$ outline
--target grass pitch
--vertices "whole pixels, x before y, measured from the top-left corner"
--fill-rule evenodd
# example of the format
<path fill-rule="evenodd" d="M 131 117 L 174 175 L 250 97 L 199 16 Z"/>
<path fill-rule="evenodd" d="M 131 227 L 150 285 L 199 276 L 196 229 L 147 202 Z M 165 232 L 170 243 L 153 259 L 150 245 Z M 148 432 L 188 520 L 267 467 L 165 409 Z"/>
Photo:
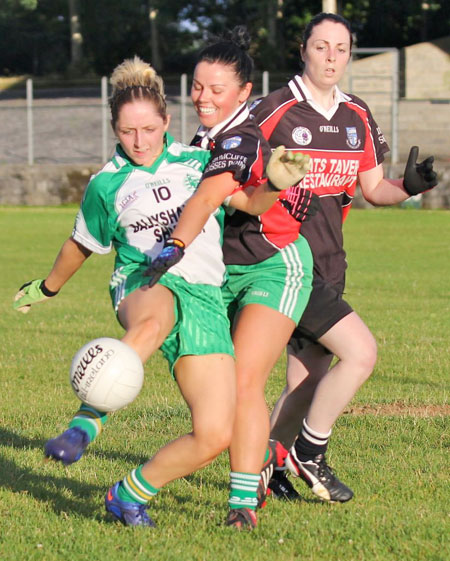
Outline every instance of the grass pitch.
<path fill-rule="evenodd" d="M 320 503 L 301 482 L 294 483 L 305 500 L 295 505 L 270 500 L 259 516 L 259 527 L 252 533 L 237 533 L 224 526 L 229 471 L 226 454 L 204 470 L 166 486 L 149 509 L 159 529 L 126 528 L 110 521 L 103 511 L 103 498 L 107 488 L 170 439 L 189 430 L 189 415 L 159 353 L 146 366 L 146 381 L 142 393 L 132 405 L 111 417 L 102 435 L 79 462 L 67 468 L 57 464 L 43 462 L 42 451 L 45 441 L 63 430 L 78 404 L 68 384 L 68 369 L 72 356 L 84 342 L 102 335 L 120 337 L 121 333 L 110 306 L 107 288 L 113 258 L 93 256 L 55 299 L 35 307 L 27 316 L 12 311 L 12 297 L 23 282 L 46 275 L 63 241 L 70 235 L 76 208 L 0 208 L 0 212 L 2 260 L 0 332 L 1 342 L 0 369 L 1 398 L 0 423 L 0 559 L 11 560 L 155 559 L 160 560 L 284 560 L 443 561 L 449 559 L 450 503 L 448 455 L 450 340 L 450 213 L 445 211 L 421 211 L 394 209 L 353 210 L 344 228 L 349 265 L 347 299 L 370 326 L 379 343 L 379 359 L 374 373 L 336 424 L 327 457 L 341 478 L 355 490 L 355 499 L 341 506 Z M 267 399 L 271 406 L 283 387 L 284 356 L 268 382 Z"/>

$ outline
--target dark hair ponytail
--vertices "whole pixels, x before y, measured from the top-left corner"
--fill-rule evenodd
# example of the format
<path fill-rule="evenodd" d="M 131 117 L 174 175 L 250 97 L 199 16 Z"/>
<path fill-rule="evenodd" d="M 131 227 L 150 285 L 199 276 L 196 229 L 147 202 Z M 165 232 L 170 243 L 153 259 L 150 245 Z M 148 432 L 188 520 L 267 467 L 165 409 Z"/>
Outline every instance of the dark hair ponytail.
<path fill-rule="evenodd" d="M 245 26 L 240 25 L 235 27 L 223 37 L 215 41 L 201 50 L 197 57 L 197 64 L 203 61 L 211 63 L 218 62 L 227 65 L 232 65 L 239 79 L 240 86 L 244 86 L 247 83 L 252 81 L 252 77 L 254 65 L 253 60 L 247 52 L 250 46 L 250 36 Z"/>

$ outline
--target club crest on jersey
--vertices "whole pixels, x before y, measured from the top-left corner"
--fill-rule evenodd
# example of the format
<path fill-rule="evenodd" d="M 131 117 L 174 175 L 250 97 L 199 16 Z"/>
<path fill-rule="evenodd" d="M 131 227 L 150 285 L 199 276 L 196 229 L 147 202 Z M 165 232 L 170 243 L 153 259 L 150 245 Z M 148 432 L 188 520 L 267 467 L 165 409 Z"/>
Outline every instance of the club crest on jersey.
<path fill-rule="evenodd" d="M 261 98 L 252 102 L 249 107 L 249 111 L 251 112 L 260 102 L 261 104 L 262 98 Z"/>
<path fill-rule="evenodd" d="M 192 192 L 194 192 L 199 182 L 200 176 L 198 175 L 193 175 L 188 173 L 185 177 L 184 180 L 184 184 L 187 189 Z"/>
<path fill-rule="evenodd" d="M 308 128 L 304 127 L 296 127 L 292 132 L 292 137 L 295 143 L 302 146 L 307 146 L 305 145 L 311 144 L 310 143 L 312 139 L 312 134 L 310 130 Z"/>
<path fill-rule="evenodd" d="M 239 146 L 240 145 L 242 141 L 242 137 L 239 136 L 235 136 L 224 140 L 221 145 L 223 149 L 227 150 L 235 148 Z"/>
<path fill-rule="evenodd" d="M 347 139 L 346 143 L 350 148 L 355 149 L 359 148 L 360 144 L 361 146 L 361 141 L 362 140 L 358 139 L 356 127 L 346 127 Z"/>

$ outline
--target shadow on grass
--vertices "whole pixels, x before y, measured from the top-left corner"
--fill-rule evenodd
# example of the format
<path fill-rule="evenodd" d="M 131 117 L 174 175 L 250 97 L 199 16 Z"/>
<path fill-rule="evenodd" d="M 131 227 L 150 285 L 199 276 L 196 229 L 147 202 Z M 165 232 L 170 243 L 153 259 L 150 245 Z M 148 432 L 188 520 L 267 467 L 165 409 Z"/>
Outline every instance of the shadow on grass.
<path fill-rule="evenodd" d="M 303 503 L 312 504 L 330 504 L 315 497 L 305 497 L 301 494 L 299 499 L 294 501 L 282 501 L 269 494 L 267 500 L 269 501 L 279 501 L 283 504 L 299 505 Z M 194 486 L 201 487 L 205 485 L 205 482 L 200 471 L 190 475 L 184 478 Z M 208 483 L 208 485 L 216 489 L 225 493 L 226 501 L 228 500 L 229 481 L 216 481 Z M 173 497 L 180 503 L 192 501 L 192 497 L 188 495 L 184 496 L 179 493 L 172 493 Z M 300 479 L 291 479 L 291 481 L 298 492 L 302 491 L 306 489 L 305 484 L 302 484 Z M 293 482 L 300 482 L 297 484 Z M 215 505 L 217 503 L 210 503 Z"/>
<path fill-rule="evenodd" d="M 104 491 L 104 487 L 85 483 L 65 476 L 57 476 L 39 471 L 39 468 L 29 468 L 16 465 L 12 460 L 0 456 L 0 487 L 18 494 L 31 496 L 38 501 L 48 503 L 56 514 L 64 514 L 74 513 L 92 519 L 94 514 L 90 503 L 85 499 Z M 0 429 L 0 442 L 18 449 L 33 448 L 43 448 L 44 441 L 37 439 L 30 439 L 16 435 L 4 429 Z M 68 491 L 73 494 L 75 498 L 66 497 Z M 44 465 L 44 458 L 41 464 Z"/>
<path fill-rule="evenodd" d="M 51 474 L 47 469 L 44 473 L 46 459 L 42 456 L 42 465 L 36 464 L 30 468 L 17 465 L 14 461 L 0 456 L 0 487 L 16 494 L 21 494 L 33 497 L 37 501 L 48 503 L 53 511 L 60 515 L 74 514 L 88 518 L 103 520 L 104 516 L 98 516 L 90 498 L 105 494 L 107 490 L 104 485 L 93 485 L 70 477 L 70 466 L 66 468 L 61 464 L 55 462 L 54 465 L 61 469 L 62 476 Z M 18 450 L 37 449 L 43 452 L 45 440 L 38 438 L 29 438 L 15 433 L 4 428 L 0 428 L 0 443 L 5 447 L 10 447 Z M 113 459 L 124 458 L 137 464 L 142 463 L 142 458 L 132 457 L 128 455 L 112 453 L 108 454 L 101 453 L 102 456 Z M 72 494 L 73 498 L 66 496 Z M 88 457 L 83 459 L 89 461 Z"/>
<path fill-rule="evenodd" d="M 0 428 L 0 443 L 3 445 L 18 449 L 40 449 L 43 454 L 44 446 L 48 439 L 53 438 L 57 434 L 51 435 L 45 439 L 31 438 L 17 434 L 4 428 Z M 95 449 L 95 444 L 92 444 L 87 450 L 83 459 L 88 459 L 91 454 L 91 458 L 96 457 L 109 460 L 121 460 L 138 465 L 144 462 L 148 459 L 148 455 L 135 455 L 124 452 L 108 451 L 98 449 Z M 1 481 L 1 474 L 0 476 L 0 483 Z"/>
<path fill-rule="evenodd" d="M 107 514 L 98 515 L 98 505 L 94 506 L 92 501 L 98 502 L 98 495 L 102 496 L 106 491 L 105 485 L 93 485 L 70 477 L 70 469 L 60 465 L 62 476 L 45 472 L 37 465 L 31 468 L 16 465 L 12 460 L 0 456 L 0 487 L 14 493 L 33 497 L 37 501 L 48 504 L 55 513 L 61 516 L 75 515 L 104 521 L 111 521 Z M 0 428 L 0 440 L 1 444 L 18 450 L 35 449 L 42 451 L 46 440 L 38 438 L 31 438 L 17 434 L 4 428 Z M 192 493 L 170 490 L 170 483 L 166 489 L 177 504 L 181 513 L 190 514 L 192 505 Z M 91 449 L 98 458 L 105 458 L 109 460 L 125 460 L 137 466 L 143 462 L 143 458 L 125 453 L 98 451 Z M 173 504 L 171 500 L 165 501 L 163 492 L 159 500 L 152 505 L 155 514 L 163 515 L 171 512 Z M 223 494 L 223 507 L 227 510 L 228 488 L 228 481 L 212 481 L 207 484 Z M 184 478 L 194 487 L 202 487 L 205 483 L 200 472 Z M 203 498 L 203 507 L 214 509 L 218 508 L 217 500 L 213 498 L 211 500 Z M 301 497 L 301 501 L 296 501 L 292 506 L 303 503 L 322 503 L 319 499 Z M 81 461 L 93 461 L 88 452 Z M 44 468 L 44 456 L 41 467 Z M 119 474 L 118 479 L 126 474 Z"/>

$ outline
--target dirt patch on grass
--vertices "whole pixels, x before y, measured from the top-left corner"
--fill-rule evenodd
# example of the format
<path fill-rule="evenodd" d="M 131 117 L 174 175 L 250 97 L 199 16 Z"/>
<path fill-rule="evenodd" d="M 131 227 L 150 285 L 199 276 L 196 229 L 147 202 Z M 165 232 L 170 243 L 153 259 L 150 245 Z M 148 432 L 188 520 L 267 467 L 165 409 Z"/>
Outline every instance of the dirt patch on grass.
<path fill-rule="evenodd" d="M 345 410 L 343 414 L 358 415 L 371 415 L 394 416 L 432 417 L 450 415 L 450 405 L 412 405 L 401 402 L 396 402 L 389 404 L 380 404 L 352 406 Z"/>

